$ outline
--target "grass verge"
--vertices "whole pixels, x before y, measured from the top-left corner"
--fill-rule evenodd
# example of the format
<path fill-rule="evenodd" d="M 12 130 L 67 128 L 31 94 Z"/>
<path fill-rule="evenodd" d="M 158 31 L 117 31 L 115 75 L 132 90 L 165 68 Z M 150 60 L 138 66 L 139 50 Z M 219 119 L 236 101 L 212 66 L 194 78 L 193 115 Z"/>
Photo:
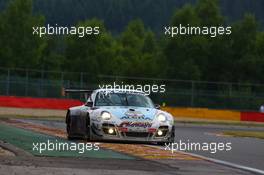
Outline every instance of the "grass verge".
<path fill-rule="evenodd" d="M 3 119 L 1 120 L 6 119 L 43 119 L 47 120 L 60 121 L 64 121 L 65 119 L 65 117 L 55 116 L 45 116 L 41 117 L 37 116 L 23 115 L 0 115 L 0 120 Z"/>

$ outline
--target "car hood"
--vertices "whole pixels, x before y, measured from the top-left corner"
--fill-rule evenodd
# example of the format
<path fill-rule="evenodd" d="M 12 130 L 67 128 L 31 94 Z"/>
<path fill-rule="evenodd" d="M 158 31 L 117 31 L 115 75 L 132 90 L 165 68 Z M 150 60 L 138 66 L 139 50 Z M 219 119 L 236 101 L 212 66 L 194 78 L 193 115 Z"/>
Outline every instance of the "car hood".
<path fill-rule="evenodd" d="M 155 117 L 158 111 L 158 110 L 154 108 L 136 107 L 128 107 L 130 106 L 123 107 L 117 106 L 119 107 L 105 107 L 101 108 L 101 109 L 111 113 L 111 115 L 112 115 L 122 120 L 153 120 Z"/>

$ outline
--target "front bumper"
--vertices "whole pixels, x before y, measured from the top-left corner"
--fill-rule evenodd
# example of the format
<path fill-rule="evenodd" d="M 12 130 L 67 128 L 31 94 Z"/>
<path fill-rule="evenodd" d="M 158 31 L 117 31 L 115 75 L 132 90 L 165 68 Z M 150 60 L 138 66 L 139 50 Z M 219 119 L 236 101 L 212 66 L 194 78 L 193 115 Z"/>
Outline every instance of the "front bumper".
<path fill-rule="evenodd" d="M 139 128 L 126 128 L 117 126 L 113 124 L 103 123 L 100 130 L 100 134 L 95 132 L 95 130 L 92 130 L 93 135 L 96 139 L 107 140 L 131 141 L 152 142 L 168 142 L 170 139 L 171 135 L 172 127 L 167 125 L 161 125 L 157 127 L 153 128 L 154 127 L 148 128 L 143 128 L 145 129 Z M 110 128 L 111 129 L 112 129 L 111 133 L 109 133 Z"/>

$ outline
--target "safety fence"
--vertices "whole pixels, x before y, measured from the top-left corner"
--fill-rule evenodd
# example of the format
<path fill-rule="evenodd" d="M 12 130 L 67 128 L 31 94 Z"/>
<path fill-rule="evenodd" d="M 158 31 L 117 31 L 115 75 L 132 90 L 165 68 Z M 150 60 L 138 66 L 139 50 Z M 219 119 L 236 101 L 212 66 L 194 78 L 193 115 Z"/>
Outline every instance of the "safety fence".
<path fill-rule="evenodd" d="M 245 84 L 226 82 L 212 82 L 187 80 L 167 79 L 140 77 L 112 76 L 113 75 L 93 75 L 82 72 L 69 72 L 49 71 L 26 69 L 12 68 L 14 69 L 0 68 L 0 95 L 5 96 L 20 96 L 33 97 L 56 98 L 65 98 L 62 92 L 64 88 L 70 88 L 93 89 L 99 88 L 99 85 L 108 84 L 113 85 L 114 81 L 117 84 L 140 85 L 165 85 L 165 93 L 153 93 L 150 95 L 155 103 L 166 104 L 166 106 L 187 107 L 192 107 L 216 109 L 250 110 L 257 111 L 264 102 L 264 85 L 260 84 Z M 74 95 L 66 96 L 66 98 L 70 98 L 81 99 L 81 95 Z"/>

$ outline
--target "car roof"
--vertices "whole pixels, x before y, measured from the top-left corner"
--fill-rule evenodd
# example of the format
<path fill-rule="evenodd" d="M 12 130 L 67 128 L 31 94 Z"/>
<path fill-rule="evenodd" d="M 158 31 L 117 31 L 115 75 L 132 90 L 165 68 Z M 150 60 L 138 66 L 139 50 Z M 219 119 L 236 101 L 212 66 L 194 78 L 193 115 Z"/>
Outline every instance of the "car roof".
<path fill-rule="evenodd" d="M 139 90 L 132 89 L 128 89 L 114 88 L 113 88 L 103 88 L 99 89 L 96 89 L 95 92 L 99 92 L 112 93 L 124 93 L 131 94 L 135 94 L 148 95 L 144 92 Z"/>

